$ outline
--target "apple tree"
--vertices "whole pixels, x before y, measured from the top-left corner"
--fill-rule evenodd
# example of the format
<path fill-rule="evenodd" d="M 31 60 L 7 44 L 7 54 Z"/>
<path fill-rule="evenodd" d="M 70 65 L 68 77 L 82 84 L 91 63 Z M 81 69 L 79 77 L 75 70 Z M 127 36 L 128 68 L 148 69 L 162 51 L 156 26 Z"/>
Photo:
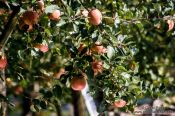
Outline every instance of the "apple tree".
<path fill-rule="evenodd" d="M 0 2 L 0 36 L 1 50 L 0 54 L 1 84 L 1 110 L 4 115 L 6 111 L 2 105 L 6 105 L 9 110 L 13 102 L 11 98 L 16 97 L 27 100 L 29 108 L 28 110 L 39 112 L 41 110 L 56 110 L 58 113 L 60 109 L 60 104 L 72 101 L 72 92 L 81 91 L 88 84 L 90 90 L 89 92 L 95 100 L 99 112 L 104 112 L 110 107 L 116 108 L 122 111 L 129 112 L 133 112 L 134 108 L 137 104 L 138 99 L 149 97 L 153 99 L 160 98 L 166 96 L 172 96 L 174 93 L 174 70 L 175 56 L 174 52 L 175 48 L 174 29 L 174 4 L 173 0 L 147 0 L 143 1 L 135 0 L 132 1 L 128 0 L 30 0 L 4 0 Z"/>

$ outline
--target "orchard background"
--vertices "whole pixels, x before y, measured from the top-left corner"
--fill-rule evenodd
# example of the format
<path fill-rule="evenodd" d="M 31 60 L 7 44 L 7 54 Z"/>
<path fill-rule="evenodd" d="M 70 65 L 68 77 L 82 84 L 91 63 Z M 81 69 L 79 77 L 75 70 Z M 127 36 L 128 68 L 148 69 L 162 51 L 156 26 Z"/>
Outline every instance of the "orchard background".
<path fill-rule="evenodd" d="M 175 103 L 174 93 L 175 81 L 175 31 L 174 27 L 175 17 L 175 5 L 173 0 L 146 0 L 144 1 L 136 0 L 47 0 L 41 1 L 31 0 L 0 0 L 0 36 L 1 56 L 0 60 L 1 78 L 0 86 L 1 116 L 11 115 L 15 112 L 19 112 L 23 115 L 33 112 L 33 115 L 42 115 L 36 112 L 57 112 L 57 115 L 61 115 L 61 109 L 64 103 L 72 103 L 74 107 L 74 116 L 84 116 L 85 105 L 80 91 L 88 84 L 89 88 L 89 94 L 94 98 L 99 114 L 102 114 L 108 110 L 115 109 L 119 112 L 133 113 L 136 107 L 147 98 L 154 100 L 158 98 L 163 99 L 168 97 Z"/>

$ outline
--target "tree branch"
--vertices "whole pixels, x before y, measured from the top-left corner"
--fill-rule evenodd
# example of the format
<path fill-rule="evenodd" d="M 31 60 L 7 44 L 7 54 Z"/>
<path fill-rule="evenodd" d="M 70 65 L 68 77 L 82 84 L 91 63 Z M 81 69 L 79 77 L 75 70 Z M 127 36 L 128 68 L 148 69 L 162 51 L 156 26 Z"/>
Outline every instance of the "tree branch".
<path fill-rule="evenodd" d="M 8 40 L 16 25 L 17 19 L 17 17 L 16 17 L 20 10 L 20 5 L 16 5 L 18 6 L 13 6 L 13 11 L 7 23 L 8 24 L 6 24 L 1 36 L 0 37 L 0 45 L 2 48 L 3 49 Z"/>

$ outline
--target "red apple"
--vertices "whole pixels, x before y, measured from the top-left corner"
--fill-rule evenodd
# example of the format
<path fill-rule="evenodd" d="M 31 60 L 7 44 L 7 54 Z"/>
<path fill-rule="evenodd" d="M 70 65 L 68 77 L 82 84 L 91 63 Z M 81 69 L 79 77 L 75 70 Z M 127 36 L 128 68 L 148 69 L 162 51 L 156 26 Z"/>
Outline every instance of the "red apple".
<path fill-rule="evenodd" d="M 65 74 L 65 69 L 63 68 L 62 67 L 59 71 L 54 74 L 54 76 L 56 79 L 60 79 L 61 75 Z"/>
<path fill-rule="evenodd" d="M 53 12 L 49 14 L 49 19 L 53 20 L 57 20 L 56 21 L 60 19 L 61 14 L 60 10 L 57 10 L 53 11 Z"/>
<path fill-rule="evenodd" d="M 37 1 L 38 8 L 42 11 L 44 10 L 44 1 L 42 0 L 38 0 L 40 1 Z"/>
<path fill-rule="evenodd" d="M 0 8 L 0 15 L 3 15 L 5 12 L 5 10 Z"/>
<path fill-rule="evenodd" d="M 34 47 L 39 49 L 40 51 L 44 53 L 48 51 L 49 50 L 48 45 L 40 44 L 35 45 Z"/>
<path fill-rule="evenodd" d="M 96 61 L 96 60 L 92 62 L 92 68 L 94 72 L 94 76 L 95 76 L 99 73 L 102 73 L 103 69 L 103 62 L 101 61 Z"/>
<path fill-rule="evenodd" d="M 97 9 L 93 9 L 89 12 L 88 17 L 88 19 L 91 24 L 94 25 L 99 25 L 102 21 L 102 16 L 101 12 Z"/>
<path fill-rule="evenodd" d="M 73 77 L 71 80 L 71 88 L 76 91 L 79 91 L 84 89 L 86 85 L 86 79 L 83 77 Z"/>
<path fill-rule="evenodd" d="M 119 108 L 121 108 L 125 106 L 126 105 L 126 101 L 122 100 L 119 100 L 114 102 L 114 107 Z"/>
<path fill-rule="evenodd" d="M 84 43 L 81 43 L 78 49 L 78 52 L 81 53 L 82 51 L 86 46 Z M 89 48 L 85 54 L 87 55 L 91 55 L 91 50 Z"/>
<path fill-rule="evenodd" d="M 5 68 L 7 64 L 7 60 L 5 56 L 1 56 L 0 61 L 0 69 L 4 69 Z"/>
<path fill-rule="evenodd" d="M 28 25 L 29 26 L 27 30 L 30 31 L 33 29 L 33 25 L 38 23 L 39 18 L 39 14 L 37 12 L 33 11 L 28 11 L 24 12 L 20 18 L 19 25 L 20 29 L 21 29 L 26 25 Z"/>
<path fill-rule="evenodd" d="M 93 53 L 94 52 L 100 54 L 102 54 L 107 53 L 107 49 L 102 45 L 98 42 L 96 42 L 95 45 L 93 45 L 91 49 Z"/>
<path fill-rule="evenodd" d="M 16 86 L 14 91 L 16 95 L 19 95 L 23 93 L 23 87 L 20 86 Z"/>
<path fill-rule="evenodd" d="M 168 31 L 172 30 L 174 27 L 174 21 L 172 20 L 167 20 L 168 25 L 169 27 Z"/>

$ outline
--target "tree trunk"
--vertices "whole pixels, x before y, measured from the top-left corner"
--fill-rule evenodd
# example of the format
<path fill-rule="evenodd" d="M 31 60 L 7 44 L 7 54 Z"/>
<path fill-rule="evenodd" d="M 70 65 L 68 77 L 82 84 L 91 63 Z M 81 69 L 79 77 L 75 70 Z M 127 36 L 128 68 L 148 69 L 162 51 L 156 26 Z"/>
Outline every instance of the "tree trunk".
<path fill-rule="evenodd" d="M 74 116 L 85 116 L 85 105 L 83 97 L 80 91 L 76 91 L 72 90 L 73 105 L 74 109 Z"/>
<path fill-rule="evenodd" d="M 60 105 L 58 103 L 56 104 L 55 104 L 57 115 L 58 116 L 62 116 L 61 109 Z"/>
<path fill-rule="evenodd" d="M 0 46 L 1 52 L 5 53 L 4 52 L 4 48 L 15 27 L 17 23 L 17 15 L 20 11 L 20 7 L 22 2 L 20 2 L 20 5 L 14 6 L 13 7 L 12 11 L 13 9 L 13 11 L 6 25 L 5 26 L 3 32 L 2 30 L 2 35 L 0 37 Z M 0 94 L 2 94 L 5 98 L 6 96 L 6 81 L 5 74 L 5 70 L 4 68 L 1 72 L 0 88 Z M 4 101 L 0 103 L 0 107 L 1 113 L 0 113 L 1 115 L 0 116 L 7 116 L 7 103 Z M 2 2 L 1 4 L 7 5 L 9 3 Z"/>
<path fill-rule="evenodd" d="M 5 76 L 5 70 L 2 70 L 1 73 L 0 87 L 0 94 L 2 94 L 5 98 L 6 94 L 6 83 L 5 79 L 6 81 Z M 4 101 L 3 100 L 0 104 L 0 108 L 1 112 L 0 111 L 0 116 L 7 116 L 6 112 L 7 108 L 7 103 Z"/>

